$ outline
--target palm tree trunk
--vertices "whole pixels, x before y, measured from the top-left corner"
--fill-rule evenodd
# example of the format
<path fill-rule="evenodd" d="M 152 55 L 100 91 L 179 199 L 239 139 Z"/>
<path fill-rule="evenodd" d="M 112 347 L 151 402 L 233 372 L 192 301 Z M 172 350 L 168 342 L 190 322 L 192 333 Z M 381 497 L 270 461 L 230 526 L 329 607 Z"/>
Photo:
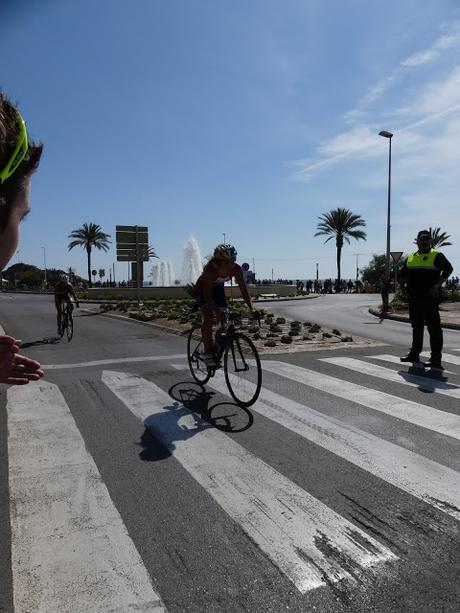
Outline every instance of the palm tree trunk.
<path fill-rule="evenodd" d="M 343 238 L 341 237 L 337 237 L 336 243 L 337 249 L 337 286 L 340 292 L 341 276 L 341 254 L 343 243 Z"/>
<path fill-rule="evenodd" d="M 91 249 L 88 245 L 86 249 L 87 251 L 87 269 L 88 275 L 89 287 L 92 287 L 91 276 Z"/>

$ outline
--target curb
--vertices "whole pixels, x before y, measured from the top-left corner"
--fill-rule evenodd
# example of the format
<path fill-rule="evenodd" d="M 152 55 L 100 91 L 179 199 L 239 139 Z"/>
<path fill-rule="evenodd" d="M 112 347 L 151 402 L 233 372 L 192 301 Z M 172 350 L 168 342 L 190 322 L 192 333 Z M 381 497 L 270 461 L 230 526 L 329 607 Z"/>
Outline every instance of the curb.
<path fill-rule="evenodd" d="M 175 330 L 171 328 L 150 322 L 138 320 L 134 318 L 131 318 L 121 315 L 106 313 L 101 312 L 96 315 L 101 315 L 105 317 L 116 319 L 150 327 L 154 329 L 184 337 L 188 334 L 189 330 L 183 331 Z M 95 313 L 89 309 L 88 309 L 79 309 L 89 313 Z"/>
<path fill-rule="evenodd" d="M 266 351 L 258 349 L 259 353 L 262 357 L 273 355 L 299 353 L 304 351 L 306 352 L 322 350 L 331 350 L 335 349 L 339 346 L 344 349 L 349 348 L 362 348 L 353 343 L 345 342 L 327 346 L 316 346 L 307 348 L 300 346 L 293 351 L 288 349 L 289 345 L 277 348 L 280 351 Z M 190 330 L 180 331 L 152 322 L 145 322 L 137 319 L 111 313 L 100 312 L 96 314 L 101 316 L 147 326 L 160 331 L 182 337 L 186 339 Z M 371 346 L 384 346 L 387 344 L 376 341 L 372 341 Z M 94 314 L 94 311 L 89 309 L 79 309 L 86 312 Z M 363 337 L 355 337 L 361 340 Z M 371 339 L 363 339 L 367 341 Z"/>
<path fill-rule="evenodd" d="M 368 310 L 369 313 L 381 319 L 388 319 L 407 323 L 411 323 L 409 317 L 403 315 L 391 314 L 383 314 L 379 311 L 371 307 Z M 448 329 L 460 330 L 460 324 L 450 323 L 441 321 L 441 327 Z"/>

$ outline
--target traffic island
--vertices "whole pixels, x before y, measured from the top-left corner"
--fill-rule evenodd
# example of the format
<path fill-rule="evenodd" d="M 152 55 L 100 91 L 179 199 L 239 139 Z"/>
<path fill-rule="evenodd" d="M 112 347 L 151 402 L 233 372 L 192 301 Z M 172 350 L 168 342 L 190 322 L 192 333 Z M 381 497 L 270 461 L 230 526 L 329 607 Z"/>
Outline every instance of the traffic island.
<path fill-rule="evenodd" d="M 265 309 L 261 311 L 260 322 L 250 318 L 248 309 L 241 303 L 232 305 L 231 309 L 238 322 L 237 329 L 248 336 L 253 342 L 261 354 L 292 353 L 297 352 L 330 349 L 358 348 L 376 346 L 381 346 L 382 343 L 361 337 L 352 336 L 338 329 L 328 328 L 309 321 L 292 321 L 275 315 Z M 169 301 L 169 304 L 164 304 L 121 305 L 121 308 L 115 308 L 111 305 L 101 305 L 100 310 L 106 316 L 131 320 L 158 329 L 185 337 L 196 322 L 200 320 L 200 313 L 187 301 Z"/>

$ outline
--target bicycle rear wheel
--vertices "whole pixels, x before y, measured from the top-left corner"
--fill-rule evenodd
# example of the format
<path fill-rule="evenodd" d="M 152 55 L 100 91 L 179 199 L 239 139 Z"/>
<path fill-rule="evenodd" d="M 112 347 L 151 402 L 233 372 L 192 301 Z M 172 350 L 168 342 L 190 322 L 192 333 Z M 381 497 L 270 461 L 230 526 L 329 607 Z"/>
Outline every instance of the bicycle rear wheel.
<path fill-rule="evenodd" d="M 262 380 L 262 372 L 260 360 L 257 350 L 250 338 L 237 332 L 229 341 L 226 347 L 224 357 L 224 370 L 226 382 L 231 395 L 238 404 L 244 407 L 250 407 L 257 399 L 260 392 Z"/>
<path fill-rule="evenodd" d="M 73 317 L 71 313 L 68 313 L 67 318 L 66 334 L 68 342 L 72 341 L 74 329 L 73 324 Z"/>
<path fill-rule="evenodd" d="M 196 324 L 189 332 L 187 344 L 187 353 L 188 361 L 191 373 L 196 382 L 203 385 L 209 380 L 211 373 L 203 360 L 204 347 L 203 345 L 201 328 L 201 324 Z"/>

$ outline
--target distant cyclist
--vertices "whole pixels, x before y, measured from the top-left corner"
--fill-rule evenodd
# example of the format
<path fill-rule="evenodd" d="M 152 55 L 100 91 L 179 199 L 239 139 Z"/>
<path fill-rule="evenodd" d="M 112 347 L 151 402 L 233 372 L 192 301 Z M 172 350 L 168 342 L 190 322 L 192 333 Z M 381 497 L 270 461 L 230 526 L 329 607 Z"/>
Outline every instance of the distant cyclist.
<path fill-rule="evenodd" d="M 224 333 L 227 319 L 228 305 L 224 287 L 225 282 L 234 277 L 240 289 L 242 297 L 253 314 L 253 308 L 251 298 L 246 285 L 242 269 L 236 262 L 237 252 L 234 246 L 227 244 L 220 244 L 215 248 L 213 256 L 205 266 L 195 285 L 196 299 L 201 308 L 203 316 L 202 331 L 204 350 L 203 359 L 208 366 L 215 366 L 215 360 L 212 350 L 213 342 L 212 331 L 214 316 L 219 324 L 219 333 Z"/>
<path fill-rule="evenodd" d="M 73 303 L 75 302 L 78 309 L 79 304 L 72 285 L 69 283 L 67 275 L 61 275 L 61 276 L 54 289 L 55 304 L 57 312 L 57 332 L 60 336 L 62 329 L 61 327 L 62 323 L 62 315 L 64 302 L 68 305 L 70 312 L 73 312 L 74 307 Z"/>

